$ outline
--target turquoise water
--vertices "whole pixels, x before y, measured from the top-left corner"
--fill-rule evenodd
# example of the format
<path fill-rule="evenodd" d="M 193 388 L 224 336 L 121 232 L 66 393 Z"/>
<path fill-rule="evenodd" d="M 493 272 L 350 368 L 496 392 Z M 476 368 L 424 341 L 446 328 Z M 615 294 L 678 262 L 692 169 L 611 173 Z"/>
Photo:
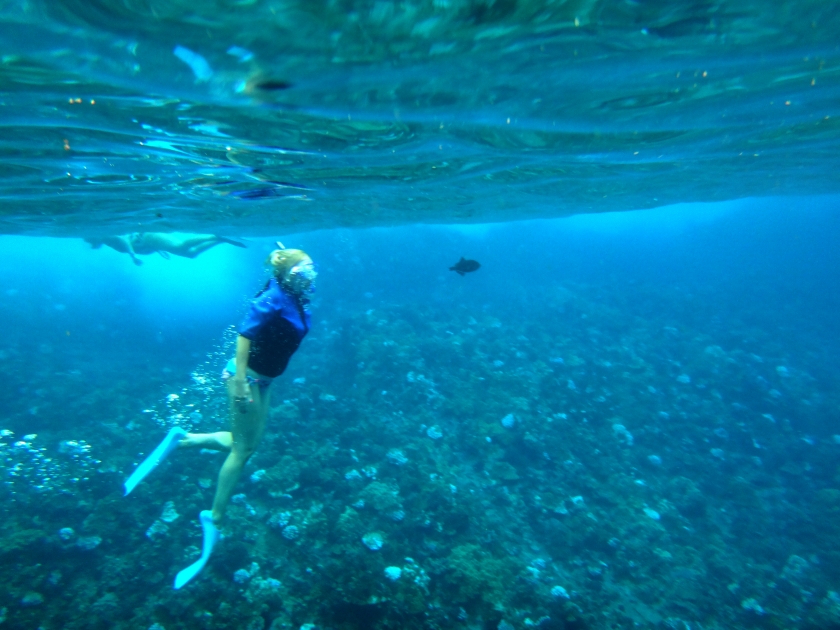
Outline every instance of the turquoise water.
<path fill-rule="evenodd" d="M 834 628 L 840 620 L 837 536 L 840 375 L 838 371 L 838 198 L 809 197 L 668 208 L 519 223 L 334 230 L 282 235 L 286 243 L 308 250 L 320 267 L 311 334 L 274 385 L 268 432 L 240 482 L 219 543 L 203 573 L 180 591 L 172 590 L 174 576 L 197 558 L 202 539 L 196 516 L 212 502 L 220 454 L 176 451 L 126 498 L 121 484 L 172 425 L 212 432 L 227 426 L 226 396 L 219 375 L 232 353 L 230 332 L 265 279 L 260 269 L 271 240 L 250 237 L 247 249 L 221 245 L 193 260 L 142 255 L 143 266 L 110 249 L 93 250 L 79 239 L 9 236 L 0 239 L 0 349 L 7 385 L 1 390 L 0 616 L 10 628 L 83 628 L 380 628 Z M 480 270 L 462 277 L 448 270 L 462 256 L 481 261 Z"/>
<path fill-rule="evenodd" d="M 440 0 L 409 2 L 83 2 L 54 0 L 3 3 L 1 75 L 3 120 L 0 158 L 3 232 L 60 235 L 144 230 L 273 234 L 277 229 L 505 220 L 656 207 L 674 203 L 736 199 L 751 196 L 837 193 L 837 170 L 840 12 L 834 2 L 626 2 L 610 1 L 538 2 Z"/>
<path fill-rule="evenodd" d="M 64 2 L 0 3 L 0 362 L 0 627 L 58 629 L 527 630 L 840 628 L 840 448 L 838 135 L 840 7 L 830 2 L 411 2 Z M 208 433 L 228 427 L 228 407 L 221 372 L 233 353 L 234 329 L 266 278 L 264 260 L 276 240 L 307 250 L 319 268 L 310 333 L 274 385 L 266 436 L 239 481 L 219 543 L 203 573 L 178 592 L 172 580 L 201 553 L 200 511 L 211 507 L 222 455 L 178 449 L 125 498 L 122 483 L 172 426 Z M 82 240 L 141 232 L 220 234 L 245 247 L 220 242 L 194 259 L 138 252 L 136 258 Z M 449 269 L 463 256 L 481 267 L 461 277 Z"/>

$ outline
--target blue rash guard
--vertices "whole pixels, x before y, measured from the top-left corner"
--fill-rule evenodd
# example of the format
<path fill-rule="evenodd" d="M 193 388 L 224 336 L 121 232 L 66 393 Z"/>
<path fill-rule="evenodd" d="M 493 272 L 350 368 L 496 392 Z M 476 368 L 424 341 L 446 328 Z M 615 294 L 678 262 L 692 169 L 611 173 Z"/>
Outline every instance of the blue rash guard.
<path fill-rule="evenodd" d="M 253 371 L 266 377 L 275 378 L 284 372 L 290 359 L 310 329 L 310 314 L 308 310 L 308 302 L 298 298 L 282 288 L 275 278 L 272 278 L 261 292 L 253 299 L 246 315 L 238 329 L 238 333 L 251 341 L 248 366 Z"/>

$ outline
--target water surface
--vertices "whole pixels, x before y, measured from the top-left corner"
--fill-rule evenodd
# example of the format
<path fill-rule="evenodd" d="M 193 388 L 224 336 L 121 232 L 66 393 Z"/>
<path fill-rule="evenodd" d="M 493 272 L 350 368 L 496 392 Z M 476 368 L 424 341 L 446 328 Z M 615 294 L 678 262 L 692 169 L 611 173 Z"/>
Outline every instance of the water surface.
<path fill-rule="evenodd" d="M 648 2 L 582 1 L 553 3 L 500 1 L 330 2 L 227 1 L 207 2 L 90 2 L 36 0 L 4 3 L 0 36 L 5 45 L 0 70 L 3 109 L 0 166 L 3 232 L 58 235 L 159 230 L 269 234 L 278 229 L 502 220 L 648 208 L 682 202 L 838 192 L 839 12 L 834 2 Z"/>

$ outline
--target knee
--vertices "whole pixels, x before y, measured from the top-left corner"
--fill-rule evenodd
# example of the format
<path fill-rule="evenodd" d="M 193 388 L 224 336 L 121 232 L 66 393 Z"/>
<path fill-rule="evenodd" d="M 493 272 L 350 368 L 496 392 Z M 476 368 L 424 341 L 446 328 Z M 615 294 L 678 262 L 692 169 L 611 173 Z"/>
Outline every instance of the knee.
<path fill-rule="evenodd" d="M 233 454 L 234 452 L 238 458 L 242 460 L 243 464 L 249 460 L 256 450 L 256 444 L 250 444 L 234 443 L 232 450 Z"/>
<path fill-rule="evenodd" d="M 231 432 L 227 431 L 220 431 L 222 432 L 217 432 L 213 435 L 216 443 L 220 449 L 229 451 L 232 447 L 233 442 L 233 438 Z"/>

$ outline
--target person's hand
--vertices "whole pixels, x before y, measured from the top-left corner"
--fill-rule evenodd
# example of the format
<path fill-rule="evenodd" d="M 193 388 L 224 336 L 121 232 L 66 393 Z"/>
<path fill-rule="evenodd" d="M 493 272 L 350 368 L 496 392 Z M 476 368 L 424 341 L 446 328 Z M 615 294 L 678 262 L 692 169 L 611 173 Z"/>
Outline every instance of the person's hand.
<path fill-rule="evenodd" d="M 239 412 L 243 414 L 247 412 L 248 405 L 251 401 L 251 394 L 249 385 L 245 379 L 239 379 L 234 377 L 233 382 L 233 394 L 234 400 Z"/>

